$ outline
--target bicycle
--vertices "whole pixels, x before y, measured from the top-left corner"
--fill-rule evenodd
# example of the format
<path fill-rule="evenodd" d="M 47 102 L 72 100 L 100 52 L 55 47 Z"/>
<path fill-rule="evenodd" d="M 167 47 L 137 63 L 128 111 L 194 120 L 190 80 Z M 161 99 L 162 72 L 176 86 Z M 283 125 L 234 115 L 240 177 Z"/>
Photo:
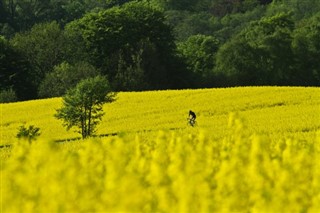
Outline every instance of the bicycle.
<path fill-rule="evenodd" d="M 197 123 L 196 123 L 195 119 L 189 118 L 187 118 L 187 124 L 193 127 L 196 126 Z"/>

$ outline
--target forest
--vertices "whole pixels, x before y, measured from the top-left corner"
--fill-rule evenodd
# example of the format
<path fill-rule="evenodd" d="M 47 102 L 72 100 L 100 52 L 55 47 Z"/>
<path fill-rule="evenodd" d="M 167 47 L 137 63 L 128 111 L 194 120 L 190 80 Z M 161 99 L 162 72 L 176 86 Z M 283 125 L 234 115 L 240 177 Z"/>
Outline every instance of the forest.
<path fill-rule="evenodd" d="M 100 75 L 106 77 L 115 91 L 138 91 L 171 89 L 269 85 L 286 86 L 320 86 L 320 0 L 297 0 L 134 0 L 0 0 L 0 102 L 11 102 L 42 98 L 59 97 L 83 79 Z"/>

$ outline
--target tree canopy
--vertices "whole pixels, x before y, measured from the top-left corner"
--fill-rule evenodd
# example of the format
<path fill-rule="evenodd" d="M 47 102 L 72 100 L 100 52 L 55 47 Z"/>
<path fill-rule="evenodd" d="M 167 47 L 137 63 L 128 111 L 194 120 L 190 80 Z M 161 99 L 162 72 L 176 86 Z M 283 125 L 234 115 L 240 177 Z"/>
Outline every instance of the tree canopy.
<path fill-rule="evenodd" d="M 162 12 L 142 2 L 143 3 L 130 3 L 126 4 L 121 7 L 116 7 L 96 13 L 90 13 L 82 18 L 71 23 L 67 26 L 68 30 L 73 32 L 72 34 L 81 39 L 85 47 L 85 51 L 89 53 L 91 62 L 97 67 L 101 69 L 104 74 L 108 75 L 112 83 L 122 90 L 127 89 L 137 89 L 123 78 L 119 81 L 119 76 L 127 75 L 129 81 L 141 81 L 138 79 L 131 79 L 136 77 L 140 78 L 139 75 L 133 75 L 127 72 L 142 72 L 143 77 L 146 81 L 145 88 L 139 89 L 152 89 L 164 88 L 170 86 L 167 77 L 170 70 L 170 58 L 174 58 L 175 45 L 171 27 L 165 23 L 165 18 Z M 127 84 L 121 84 L 124 80 Z"/>

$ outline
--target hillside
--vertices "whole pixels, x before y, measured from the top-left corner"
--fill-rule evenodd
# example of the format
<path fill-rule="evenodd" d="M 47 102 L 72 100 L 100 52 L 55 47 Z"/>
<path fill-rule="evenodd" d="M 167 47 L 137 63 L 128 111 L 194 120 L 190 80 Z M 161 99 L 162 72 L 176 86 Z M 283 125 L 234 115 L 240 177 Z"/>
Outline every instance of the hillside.
<path fill-rule="evenodd" d="M 294 137 L 300 140 L 307 140 L 314 137 L 316 133 L 320 128 L 320 88 L 304 87 L 239 87 L 237 88 L 157 91 L 141 92 L 122 92 L 117 94 L 117 100 L 113 103 L 105 105 L 104 110 L 106 114 L 98 128 L 98 135 L 132 134 L 138 133 L 142 135 L 156 133 L 160 130 L 182 132 L 197 131 L 202 128 L 209 133 L 214 139 L 219 139 L 225 135 L 228 130 L 228 117 L 230 112 L 237 112 L 251 132 L 266 133 L 271 137 L 278 138 Z M 52 140 L 67 140 L 76 138 L 80 136 L 72 131 L 67 131 L 63 128 L 62 123 L 53 116 L 62 103 L 60 98 L 47 99 L 5 104 L 1 104 L 1 145 L 15 143 L 18 127 L 24 124 L 38 126 L 41 130 L 41 138 Z M 197 115 L 197 127 L 193 128 L 187 126 L 186 119 L 191 108 Z"/>

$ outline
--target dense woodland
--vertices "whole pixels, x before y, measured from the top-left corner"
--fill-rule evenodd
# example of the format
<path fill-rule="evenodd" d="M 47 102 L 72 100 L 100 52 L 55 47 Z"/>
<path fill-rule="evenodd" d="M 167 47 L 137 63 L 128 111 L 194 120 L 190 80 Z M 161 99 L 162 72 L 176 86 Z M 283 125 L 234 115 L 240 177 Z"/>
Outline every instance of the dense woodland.
<path fill-rule="evenodd" d="M 133 91 L 167 89 L 263 85 L 271 85 L 320 86 L 320 0 L 163 0 L 142 0 L 138 1 L 118 0 L 0 0 L 0 101 L 5 102 L 62 96 L 82 79 L 99 75 L 106 76 L 115 91 Z"/>

